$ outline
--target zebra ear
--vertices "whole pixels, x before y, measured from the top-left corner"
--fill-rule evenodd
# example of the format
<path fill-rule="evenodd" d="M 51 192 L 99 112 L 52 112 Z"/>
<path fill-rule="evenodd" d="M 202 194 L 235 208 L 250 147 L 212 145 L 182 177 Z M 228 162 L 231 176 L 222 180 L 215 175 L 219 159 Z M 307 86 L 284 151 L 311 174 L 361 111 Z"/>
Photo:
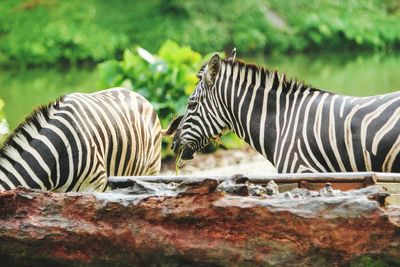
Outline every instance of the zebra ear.
<path fill-rule="evenodd" d="M 228 60 L 234 62 L 236 58 L 236 48 L 233 48 L 233 49 L 230 55 L 227 59 Z"/>
<path fill-rule="evenodd" d="M 184 117 L 184 115 L 180 115 L 171 121 L 167 129 L 166 130 L 162 130 L 162 135 L 165 136 L 169 136 L 175 133 L 181 122 Z"/>
<path fill-rule="evenodd" d="M 206 82 L 209 87 L 212 87 L 215 81 L 217 75 L 219 71 L 221 63 L 221 59 L 217 53 L 215 53 L 210 60 L 207 65 L 207 67 L 205 71 L 205 78 Z"/>

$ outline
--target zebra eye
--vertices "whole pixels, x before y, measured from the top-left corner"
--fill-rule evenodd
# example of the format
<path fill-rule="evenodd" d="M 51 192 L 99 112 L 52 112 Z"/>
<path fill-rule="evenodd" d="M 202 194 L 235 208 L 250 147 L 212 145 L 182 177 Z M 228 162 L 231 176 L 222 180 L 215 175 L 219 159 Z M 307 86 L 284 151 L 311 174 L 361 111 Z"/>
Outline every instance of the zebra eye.
<path fill-rule="evenodd" d="M 193 109 L 197 106 L 197 102 L 193 100 L 189 100 L 188 105 L 188 109 Z"/>

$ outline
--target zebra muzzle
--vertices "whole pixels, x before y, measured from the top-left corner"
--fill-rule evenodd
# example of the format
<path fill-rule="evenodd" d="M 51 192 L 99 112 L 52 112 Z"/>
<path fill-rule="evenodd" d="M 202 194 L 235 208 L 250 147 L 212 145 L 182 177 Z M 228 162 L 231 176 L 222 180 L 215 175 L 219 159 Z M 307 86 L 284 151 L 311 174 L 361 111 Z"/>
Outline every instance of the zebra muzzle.
<path fill-rule="evenodd" d="M 194 158 L 194 150 L 193 150 L 189 147 L 185 145 L 183 148 L 183 150 L 181 158 L 183 160 L 190 160 Z"/>
<path fill-rule="evenodd" d="M 195 151 L 188 145 L 184 143 L 182 143 L 178 140 L 175 140 L 172 144 L 171 148 L 174 152 L 175 156 L 176 156 L 183 160 L 190 160 L 194 158 L 194 153 Z"/>

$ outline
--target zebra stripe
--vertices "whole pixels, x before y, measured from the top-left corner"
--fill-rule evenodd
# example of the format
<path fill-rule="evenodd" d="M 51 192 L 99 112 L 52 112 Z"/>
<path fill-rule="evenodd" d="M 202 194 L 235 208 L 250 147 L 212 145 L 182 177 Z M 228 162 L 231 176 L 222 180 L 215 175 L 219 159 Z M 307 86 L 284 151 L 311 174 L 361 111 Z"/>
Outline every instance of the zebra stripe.
<path fill-rule="evenodd" d="M 179 117 L 180 123 L 175 123 L 176 129 L 173 146 L 174 152 L 183 151 L 182 159 L 191 159 L 195 151 L 202 149 L 211 140 L 220 135 L 225 127 L 230 129 L 273 163 L 279 172 L 334 172 L 357 171 L 377 171 L 400 172 L 400 92 L 378 96 L 364 97 L 353 97 L 330 93 L 279 75 L 276 71 L 270 71 L 261 67 L 237 61 L 232 58 L 222 60 L 215 54 L 208 63 L 203 66 L 198 74 L 200 80 L 192 96 L 186 114 Z"/>
<path fill-rule="evenodd" d="M 0 190 L 12 189 L 18 186 L 63 192 L 68 191 L 103 191 L 107 189 L 107 177 L 116 175 L 120 176 L 129 175 L 150 175 L 159 173 L 161 162 L 161 128 L 159 120 L 150 103 L 141 96 L 126 89 L 120 88 L 114 88 L 90 94 L 73 93 L 40 108 L 27 118 L 11 135 L 0 150 Z"/>

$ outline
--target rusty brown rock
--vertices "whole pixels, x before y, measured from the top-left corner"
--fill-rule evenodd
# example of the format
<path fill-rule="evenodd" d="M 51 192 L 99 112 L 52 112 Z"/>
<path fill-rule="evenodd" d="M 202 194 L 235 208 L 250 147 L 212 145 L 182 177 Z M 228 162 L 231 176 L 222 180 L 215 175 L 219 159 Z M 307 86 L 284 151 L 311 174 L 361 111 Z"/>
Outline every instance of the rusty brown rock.
<path fill-rule="evenodd" d="M 346 265 L 365 256 L 378 260 L 382 259 L 396 263 L 400 263 L 400 207 L 381 207 L 378 202 L 368 196 L 379 193 L 377 187 L 336 194 L 330 197 L 312 195 L 304 191 L 274 198 L 235 196 L 213 191 L 217 185 L 208 180 L 202 189 L 198 186 L 187 193 L 167 194 L 163 196 L 131 195 L 124 191 L 96 194 L 42 192 L 23 189 L 0 192 L 0 266 L 147 266 L 151 265 L 194 266 L 250 266 L 259 265 L 302 266 L 306 265 L 319 266 Z"/>

